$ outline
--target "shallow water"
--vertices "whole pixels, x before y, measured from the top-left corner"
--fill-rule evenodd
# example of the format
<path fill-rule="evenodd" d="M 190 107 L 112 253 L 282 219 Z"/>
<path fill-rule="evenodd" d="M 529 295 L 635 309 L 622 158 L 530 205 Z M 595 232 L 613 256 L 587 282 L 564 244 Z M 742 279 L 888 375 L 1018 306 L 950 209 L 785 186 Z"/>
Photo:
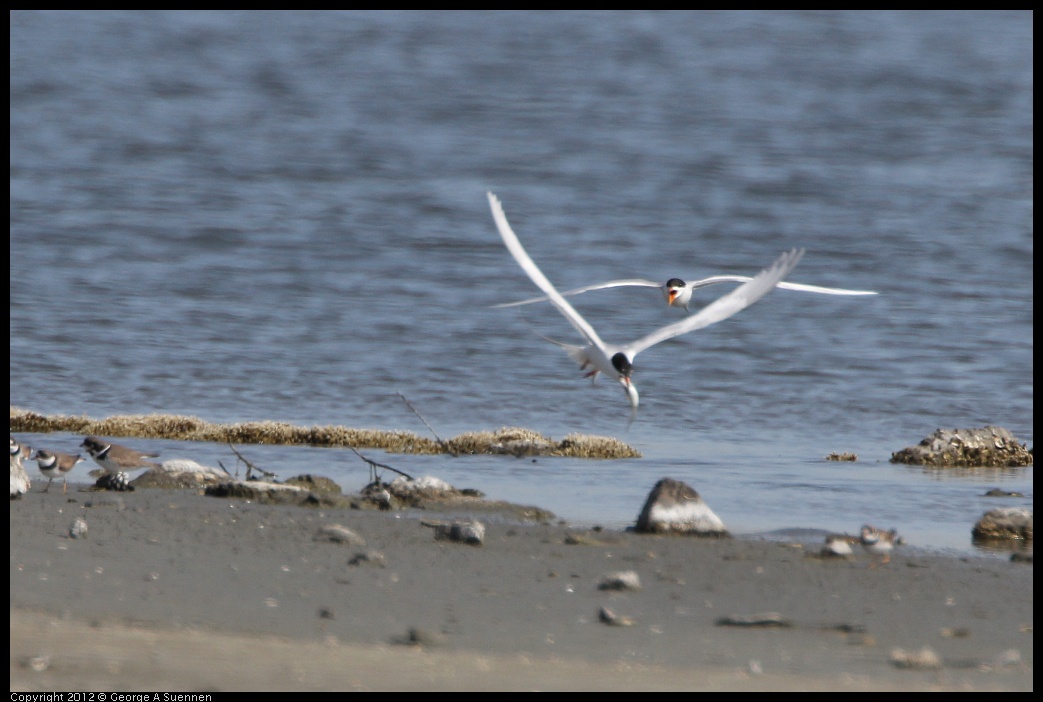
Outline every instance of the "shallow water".
<path fill-rule="evenodd" d="M 1032 504 L 1032 469 L 967 474 L 891 465 L 889 456 L 941 427 L 1004 426 L 1033 445 L 1032 14 L 1026 13 L 25 13 L 11 14 L 11 404 L 50 414 L 182 413 L 221 423 L 265 419 L 430 433 L 396 393 L 404 393 L 440 436 L 520 425 L 559 439 L 570 432 L 619 436 L 644 454 L 625 461 L 373 455 L 373 459 L 512 501 L 539 504 L 573 523 L 621 526 L 632 522 L 656 479 L 687 480 L 737 534 L 798 528 L 855 532 L 864 521 L 898 529 L 915 546 L 971 552 L 970 528 L 987 508 Z M 575 343 L 577 335 L 552 308 L 490 309 L 488 305 L 535 294 L 497 235 L 484 195 L 496 191 L 522 243 L 561 289 L 613 278 L 753 274 L 791 246 L 808 249 L 790 281 L 880 291 L 874 298 L 839 298 L 778 291 L 731 319 L 642 353 L 634 375 L 642 400 L 640 417 L 628 430 L 625 397 L 611 382 L 590 387 L 566 356 L 535 333 Z M 606 339 L 626 341 L 678 317 L 652 290 L 615 290 L 577 297 L 576 305 Z M 349 451 L 250 446 L 250 455 L 285 477 L 304 471 L 328 474 L 353 491 L 365 483 L 368 467 Z M 234 462 L 224 446 L 157 444 L 169 455 Z M 1023 492 L 1025 499 L 983 498 L 990 486 Z M 54 435 L 54 449 L 75 451 L 76 436 Z M 826 463 L 827 453 L 851 451 L 858 463 Z M 701 303 L 726 291 L 710 287 Z"/>

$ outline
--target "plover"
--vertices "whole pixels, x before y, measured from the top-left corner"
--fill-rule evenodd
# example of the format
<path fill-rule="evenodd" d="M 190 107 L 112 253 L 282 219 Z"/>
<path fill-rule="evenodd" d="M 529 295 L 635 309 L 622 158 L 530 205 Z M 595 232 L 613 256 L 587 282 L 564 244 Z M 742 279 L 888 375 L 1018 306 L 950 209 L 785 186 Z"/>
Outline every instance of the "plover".
<path fill-rule="evenodd" d="M 73 455 L 38 448 L 34 455 L 40 473 L 50 481 L 42 492 L 47 492 L 53 480 L 60 477 L 63 481 L 63 494 L 67 493 L 67 473 L 73 469 L 78 463 L 85 460 L 79 454 Z"/>
<path fill-rule="evenodd" d="M 880 565 L 890 562 L 891 552 L 896 544 L 902 542 L 895 529 L 885 531 L 867 524 L 862 527 L 860 541 L 863 547 L 872 554 L 881 556 Z"/>
<path fill-rule="evenodd" d="M 28 475 L 23 465 L 23 460 L 29 456 L 31 452 L 30 447 L 21 444 L 11 435 L 10 442 L 10 499 L 17 498 L 29 491 L 31 482 Z"/>
<path fill-rule="evenodd" d="M 82 441 L 81 445 L 96 463 L 109 473 L 158 467 L 159 464 L 145 459 L 157 457 L 159 453 L 145 453 L 105 441 L 93 436 L 88 436 Z"/>

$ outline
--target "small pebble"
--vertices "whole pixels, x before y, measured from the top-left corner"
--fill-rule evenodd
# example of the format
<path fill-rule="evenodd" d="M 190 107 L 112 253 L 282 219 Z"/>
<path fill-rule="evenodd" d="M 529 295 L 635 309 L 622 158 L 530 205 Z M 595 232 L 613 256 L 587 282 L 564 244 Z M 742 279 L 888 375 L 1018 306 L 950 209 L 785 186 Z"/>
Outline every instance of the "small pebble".
<path fill-rule="evenodd" d="M 758 627 L 769 628 L 775 627 L 784 628 L 793 627 L 792 621 L 775 612 L 767 612 L 750 615 L 733 615 L 720 618 L 715 622 L 717 626 Z"/>
<path fill-rule="evenodd" d="M 606 607 L 601 607 L 599 611 L 599 621 L 611 626 L 630 626 L 634 625 L 635 621 L 632 617 L 621 616 L 617 615 Z"/>
<path fill-rule="evenodd" d="M 410 645 L 431 647 L 444 645 L 448 640 L 447 636 L 436 631 L 415 627 L 411 627 L 402 643 Z"/>
<path fill-rule="evenodd" d="M 436 539 L 454 541 L 479 546 L 483 544 L 485 532 L 485 526 L 480 522 L 475 520 L 467 522 L 457 522 L 450 525 L 440 524 L 435 526 L 435 535 Z"/>
<path fill-rule="evenodd" d="M 630 591 L 638 591 L 642 588 L 639 576 L 635 571 L 621 571 L 607 574 L 598 585 L 598 589 L 603 590 Z"/>
<path fill-rule="evenodd" d="M 386 567 L 386 559 L 383 553 L 376 551 L 359 552 L 348 561 L 348 565 L 353 566 L 366 564 L 382 568 Z"/>
<path fill-rule="evenodd" d="M 48 656 L 42 655 L 33 657 L 28 660 L 28 667 L 35 672 L 42 672 L 48 669 L 51 664 L 51 658 Z"/>
<path fill-rule="evenodd" d="M 70 528 L 69 533 L 70 538 L 75 539 L 86 539 L 88 535 L 88 526 L 85 520 L 81 517 L 77 517 L 74 521 Z"/>
<path fill-rule="evenodd" d="M 926 646 L 918 651 L 906 651 L 900 648 L 896 648 L 891 651 L 890 660 L 893 665 L 899 668 L 921 670 L 934 670 L 942 668 L 942 663 L 941 659 L 936 652 L 929 647 Z"/>
<path fill-rule="evenodd" d="M 320 528 L 314 539 L 316 541 L 328 541 L 336 543 L 343 543 L 351 545 L 362 546 L 366 545 L 365 539 L 353 531 L 339 524 L 332 524 Z"/>
<path fill-rule="evenodd" d="M 1023 661 L 1019 650 L 1013 648 L 1002 652 L 994 658 L 991 665 L 995 669 L 1020 666 Z"/>

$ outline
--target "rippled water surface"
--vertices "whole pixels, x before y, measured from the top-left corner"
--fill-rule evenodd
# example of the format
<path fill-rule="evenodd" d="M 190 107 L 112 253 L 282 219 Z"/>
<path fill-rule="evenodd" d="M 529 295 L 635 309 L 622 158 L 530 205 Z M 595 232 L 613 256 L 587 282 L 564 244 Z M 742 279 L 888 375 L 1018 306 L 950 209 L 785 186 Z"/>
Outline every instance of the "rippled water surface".
<path fill-rule="evenodd" d="M 441 436 L 518 425 L 558 438 L 573 432 L 618 436 L 644 454 L 625 461 L 374 455 L 373 459 L 512 501 L 539 504 L 573 523 L 621 526 L 633 521 L 654 481 L 666 476 L 688 481 L 737 534 L 801 527 L 854 532 L 865 521 L 899 529 L 914 546 L 971 551 L 970 527 L 987 508 L 1032 504 L 1032 469 L 966 473 L 891 465 L 889 455 L 942 427 L 1002 425 L 1031 446 L 1033 439 L 1033 15 L 1025 13 L 462 13 L 16 13 L 11 14 L 10 404 L 42 412 L 93 416 L 164 411 L 224 422 L 263 420 L 430 432 L 395 393 L 402 392 Z M 640 418 L 628 429 L 625 397 L 612 382 L 589 386 L 566 355 L 537 335 L 576 343 L 578 336 L 552 307 L 489 308 L 537 292 L 503 247 L 488 210 L 487 190 L 498 193 L 517 234 L 549 278 L 563 289 L 612 278 L 698 278 L 721 273 L 753 274 L 791 246 L 808 250 L 790 281 L 880 291 L 878 297 L 844 298 L 776 291 L 734 318 L 644 351 L 634 374 L 642 399 Z M 622 289 L 575 297 L 577 307 L 609 341 L 628 341 L 684 314 L 664 306 L 656 290 Z M 327 474 L 354 491 L 365 482 L 368 467 L 349 451 L 251 446 L 252 455 L 285 477 L 304 471 Z M 229 463 L 226 447 L 155 442 L 168 455 Z M 992 486 L 1026 495 L 1005 501 L 981 497 Z M 76 436 L 31 437 L 75 451 Z M 858 463 L 825 462 L 830 452 L 855 452 Z M 721 286 L 698 292 L 700 305 L 727 291 Z"/>

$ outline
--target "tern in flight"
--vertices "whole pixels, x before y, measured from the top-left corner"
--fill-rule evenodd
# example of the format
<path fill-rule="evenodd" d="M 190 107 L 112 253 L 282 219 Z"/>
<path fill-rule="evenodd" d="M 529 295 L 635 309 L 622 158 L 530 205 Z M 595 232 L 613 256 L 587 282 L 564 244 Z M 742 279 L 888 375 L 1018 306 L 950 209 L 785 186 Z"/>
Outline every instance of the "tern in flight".
<path fill-rule="evenodd" d="M 617 380 L 623 386 L 631 406 L 630 422 L 636 417 L 639 401 L 638 392 L 631 380 L 634 359 L 638 353 L 668 339 L 708 326 L 732 316 L 755 302 L 772 290 L 798 264 L 804 250 L 792 250 L 782 255 L 769 267 L 734 290 L 711 303 L 696 313 L 682 320 L 662 327 L 648 335 L 624 345 L 609 345 L 602 341 L 594 329 L 564 298 L 548 280 L 528 255 L 508 223 L 501 204 L 497 197 L 490 192 L 488 197 L 493 216 L 504 243 L 521 268 L 587 342 L 586 347 L 559 343 L 580 366 L 581 370 L 591 369 L 586 375 L 595 379 L 599 372 Z"/>
<path fill-rule="evenodd" d="M 687 283 L 679 278 L 672 278 L 663 283 L 645 279 L 623 279 L 607 281 L 565 291 L 560 294 L 564 297 L 572 296 L 591 291 L 621 287 L 635 287 L 658 288 L 670 306 L 684 308 L 687 312 L 693 293 L 697 289 L 721 283 L 745 283 L 751 281 L 751 277 L 736 275 L 718 275 Z M 776 287 L 781 289 L 837 296 L 857 296 L 878 295 L 875 291 L 843 289 L 788 282 L 779 282 Z M 490 306 L 494 308 L 501 308 L 525 305 L 548 301 L 550 297 L 545 295 L 512 302 L 502 303 Z"/>

